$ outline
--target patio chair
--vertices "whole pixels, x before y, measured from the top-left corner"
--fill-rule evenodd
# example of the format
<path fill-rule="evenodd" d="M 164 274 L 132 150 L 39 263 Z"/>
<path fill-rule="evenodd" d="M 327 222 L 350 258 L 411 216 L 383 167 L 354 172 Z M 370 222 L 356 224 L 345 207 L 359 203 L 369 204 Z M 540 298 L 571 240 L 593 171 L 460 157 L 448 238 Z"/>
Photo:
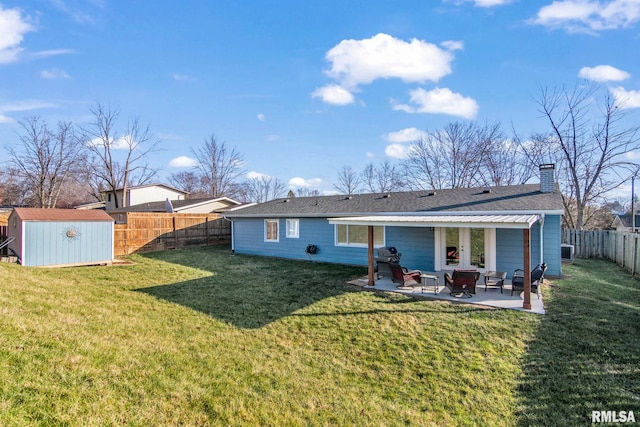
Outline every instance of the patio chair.
<path fill-rule="evenodd" d="M 454 270 L 452 276 L 448 273 L 444 273 L 445 284 L 450 290 L 452 294 L 465 294 L 476 293 L 476 284 L 481 274 L 476 270 Z"/>
<path fill-rule="evenodd" d="M 419 270 L 409 270 L 397 263 L 389 263 L 389 267 L 391 271 L 391 276 L 393 283 L 397 283 L 399 288 L 402 287 L 409 287 L 421 284 L 420 279 L 420 275 L 423 273 Z"/>
<path fill-rule="evenodd" d="M 534 268 L 531 273 L 531 291 L 536 293 L 539 300 L 540 296 L 539 288 L 544 278 L 544 274 L 548 266 L 544 263 L 540 263 Z M 511 296 L 516 291 L 520 292 L 524 291 L 524 269 L 515 269 L 512 279 L 512 285 Z"/>

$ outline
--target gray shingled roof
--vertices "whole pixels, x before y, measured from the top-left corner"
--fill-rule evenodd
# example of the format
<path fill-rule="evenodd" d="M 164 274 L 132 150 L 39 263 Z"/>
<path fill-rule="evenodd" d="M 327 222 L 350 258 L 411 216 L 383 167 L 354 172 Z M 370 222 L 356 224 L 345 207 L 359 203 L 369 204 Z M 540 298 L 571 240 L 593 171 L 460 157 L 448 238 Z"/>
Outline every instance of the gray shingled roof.
<path fill-rule="evenodd" d="M 307 197 L 282 198 L 234 210 L 225 214 L 228 218 L 243 217 L 313 216 L 318 217 L 392 213 L 408 213 L 425 214 L 441 212 L 478 212 L 563 212 L 563 205 L 560 193 L 556 190 L 552 193 L 541 193 L 539 184 L 520 185 L 483 188 L 434 190 L 408 192 L 395 192 L 391 193 L 343 195 Z"/>

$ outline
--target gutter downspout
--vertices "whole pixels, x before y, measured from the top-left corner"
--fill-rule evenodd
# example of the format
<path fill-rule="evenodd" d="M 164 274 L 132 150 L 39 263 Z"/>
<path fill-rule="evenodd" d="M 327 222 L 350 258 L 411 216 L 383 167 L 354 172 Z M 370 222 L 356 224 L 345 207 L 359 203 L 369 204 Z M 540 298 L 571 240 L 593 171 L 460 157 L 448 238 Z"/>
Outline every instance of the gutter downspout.
<path fill-rule="evenodd" d="M 540 215 L 540 263 L 544 263 L 544 226 L 545 214 L 543 213 L 541 214 Z"/>

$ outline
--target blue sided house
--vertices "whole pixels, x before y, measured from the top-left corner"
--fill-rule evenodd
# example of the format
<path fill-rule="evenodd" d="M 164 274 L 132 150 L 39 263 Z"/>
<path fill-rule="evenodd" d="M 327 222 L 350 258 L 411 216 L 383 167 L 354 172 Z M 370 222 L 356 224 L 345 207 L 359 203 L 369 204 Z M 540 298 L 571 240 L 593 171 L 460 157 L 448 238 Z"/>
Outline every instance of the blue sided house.
<path fill-rule="evenodd" d="M 434 272 L 459 269 L 512 272 L 516 269 L 545 262 L 548 276 L 561 276 L 561 221 L 564 210 L 562 199 L 554 180 L 554 165 L 541 165 L 541 184 L 532 184 L 478 188 L 364 194 L 282 198 L 229 211 L 224 216 L 232 222 L 232 249 L 237 253 L 358 265 L 369 265 L 371 271 L 373 248 L 394 247 L 402 253 L 402 265 L 408 268 Z"/>

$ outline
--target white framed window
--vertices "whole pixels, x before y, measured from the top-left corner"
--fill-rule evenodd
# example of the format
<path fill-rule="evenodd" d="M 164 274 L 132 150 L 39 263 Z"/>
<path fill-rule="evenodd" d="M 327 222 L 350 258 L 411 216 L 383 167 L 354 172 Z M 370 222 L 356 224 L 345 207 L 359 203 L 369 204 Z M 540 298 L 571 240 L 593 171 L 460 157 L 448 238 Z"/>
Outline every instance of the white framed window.
<path fill-rule="evenodd" d="M 299 238 L 299 219 L 286 219 L 286 237 L 289 238 Z"/>
<path fill-rule="evenodd" d="M 279 219 L 265 219 L 264 224 L 264 238 L 265 242 L 279 242 Z"/>
<path fill-rule="evenodd" d="M 368 226 L 364 225 L 347 225 L 339 224 L 335 226 L 335 242 L 336 246 L 344 246 L 367 247 L 368 243 Z M 385 246 L 385 226 L 374 226 L 374 247 L 381 247 Z"/>

